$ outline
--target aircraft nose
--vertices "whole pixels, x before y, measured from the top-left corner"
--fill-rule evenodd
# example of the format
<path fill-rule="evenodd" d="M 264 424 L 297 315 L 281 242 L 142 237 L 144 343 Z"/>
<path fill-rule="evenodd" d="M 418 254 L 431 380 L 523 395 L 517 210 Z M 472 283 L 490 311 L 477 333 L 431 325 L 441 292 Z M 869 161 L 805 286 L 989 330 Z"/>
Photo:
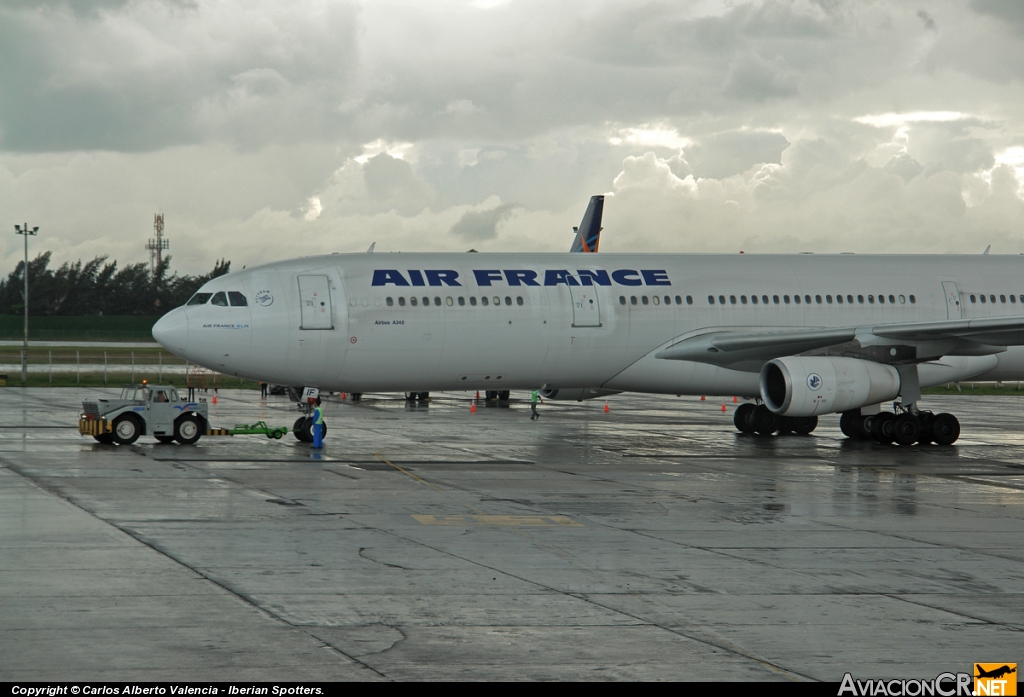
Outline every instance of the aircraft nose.
<path fill-rule="evenodd" d="M 185 352 L 188 342 L 188 319 L 184 308 L 176 308 L 162 317 L 153 327 L 152 334 L 156 341 L 169 350 L 176 352 Z"/>

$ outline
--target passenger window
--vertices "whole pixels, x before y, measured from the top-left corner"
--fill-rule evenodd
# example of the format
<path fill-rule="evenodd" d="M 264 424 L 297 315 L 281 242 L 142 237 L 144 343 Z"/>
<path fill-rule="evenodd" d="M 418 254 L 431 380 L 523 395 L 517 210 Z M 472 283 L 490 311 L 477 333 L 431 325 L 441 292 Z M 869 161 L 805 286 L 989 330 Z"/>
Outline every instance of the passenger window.
<path fill-rule="evenodd" d="M 445 304 L 450 307 L 454 305 L 454 301 L 452 297 L 446 297 Z"/>
<path fill-rule="evenodd" d="M 647 296 L 642 296 L 641 299 L 641 301 L 643 305 L 647 305 L 649 304 L 649 300 Z"/>
<path fill-rule="evenodd" d="M 806 295 L 804 296 L 805 304 L 810 304 L 811 302 L 811 297 L 810 295 Z"/>
<path fill-rule="evenodd" d="M 386 300 L 386 305 L 390 307 L 394 305 L 394 302 L 392 297 L 387 297 Z"/>
<path fill-rule="evenodd" d="M 410 299 L 410 303 L 413 307 L 418 305 L 418 301 L 416 297 L 411 297 Z"/>
<path fill-rule="evenodd" d="M 620 305 L 624 305 L 626 304 L 626 300 L 625 296 L 619 296 L 619 301 Z"/>
<path fill-rule="evenodd" d="M 844 300 L 843 296 L 837 294 L 836 299 L 837 304 L 843 304 Z"/>
<path fill-rule="evenodd" d="M 631 295 L 630 300 L 631 305 L 635 305 L 634 306 L 638 304 L 638 300 L 636 296 L 632 296 Z"/>
<path fill-rule="evenodd" d="M 200 305 L 204 304 L 209 300 L 212 295 L 211 293 L 196 293 L 187 303 L 188 306 L 195 305 Z"/>
<path fill-rule="evenodd" d="M 989 296 L 990 300 L 990 302 L 994 304 L 996 302 L 995 295 L 993 294 Z"/>
<path fill-rule="evenodd" d="M 878 296 L 878 300 L 879 304 L 884 304 L 885 302 L 885 296 L 881 294 Z"/>
<path fill-rule="evenodd" d="M 436 296 L 435 295 L 434 301 L 434 305 L 437 306 L 441 306 L 442 302 L 440 297 Z"/>
<path fill-rule="evenodd" d="M 912 294 L 909 297 L 911 304 L 916 304 L 916 296 Z"/>
<path fill-rule="evenodd" d="M 493 300 L 493 305 L 496 306 L 500 306 L 501 302 L 500 297 L 494 295 Z"/>
<path fill-rule="evenodd" d="M 229 291 L 228 294 L 231 306 L 247 306 L 247 300 L 245 296 L 241 293 L 236 291 Z"/>
<path fill-rule="evenodd" d="M 1011 303 L 1016 303 L 1016 296 L 1012 295 L 1010 295 L 1009 298 Z"/>
<path fill-rule="evenodd" d="M 857 301 L 859 304 L 863 304 L 864 302 L 864 296 L 862 295 L 858 295 L 857 297 Z"/>
<path fill-rule="evenodd" d="M 796 304 L 801 304 L 801 296 L 797 295 L 793 295 L 794 303 Z"/>
<path fill-rule="evenodd" d="M 903 295 L 898 295 L 900 304 L 905 304 L 906 300 L 905 296 Z"/>
<path fill-rule="evenodd" d="M 507 306 L 511 306 L 512 304 L 512 300 L 510 296 L 506 296 L 505 299 L 505 305 Z"/>
<path fill-rule="evenodd" d="M 747 296 L 743 295 L 741 295 L 741 303 L 743 304 L 747 304 Z"/>
<path fill-rule="evenodd" d="M 458 305 L 461 306 L 465 306 L 466 302 L 464 297 L 460 296 L 458 299 Z"/>
<path fill-rule="evenodd" d="M 762 303 L 766 305 L 769 303 L 769 300 L 767 295 L 762 295 Z M 777 303 L 777 299 L 776 297 L 776 301 Z"/>
<path fill-rule="evenodd" d="M 484 306 L 488 306 L 489 302 L 488 298 L 486 296 L 482 296 L 484 297 L 481 297 L 481 305 Z"/>
<path fill-rule="evenodd" d="M 891 304 L 895 304 L 895 299 L 894 295 L 890 294 L 888 297 L 889 303 Z"/>
<path fill-rule="evenodd" d="M 213 295 L 211 301 L 211 305 L 227 307 L 228 303 L 227 297 L 225 292 L 221 291 Z"/>
<path fill-rule="evenodd" d="M 774 295 L 772 296 L 773 302 L 775 305 L 779 304 L 780 300 L 779 296 L 778 295 Z M 788 299 L 787 297 L 787 301 L 788 303 Z"/>
<path fill-rule="evenodd" d="M 1024 294 L 1022 294 L 1019 296 L 1021 304 L 1022 303 L 1024 303 Z"/>
<path fill-rule="evenodd" d="M 710 295 L 708 297 L 708 301 L 709 305 L 714 305 L 715 303 L 715 301 L 714 296 Z"/>
<path fill-rule="evenodd" d="M 976 302 L 976 296 L 972 294 L 971 296 L 970 294 L 970 300 L 972 304 Z"/>
<path fill-rule="evenodd" d="M 406 305 L 406 301 L 404 297 L 399 297 L 398 300 L 398 304 L 403 307 Z"/>
<path fill-rule="evenodd" d="M 686 297 L 686 301 L 687 305 L 692 305 L 693 301 L 692 296 L 688 295 Z M 679 302 L 679 298 L 677 295 L 677 304 L 681 304 Z"/>
<path fill-rule="evenodd" d="M 980 300 L 982 304 L 985 304 L 986 302 L 986 296 L 982 295 L 980 295 Z"/>
<path fill-rule="evenodd" d="M 1006 303 L 1006 299 L 1005 295 L 1000 295 L 1000 301 L 1003 305 L 1004 304 Z"/>
<path fill-rule="evenodd" d="M 867 298 L 869 304 L 874 304 L 875 300 L 873 295 L 868 295 Z"/>
<path fill-rule="evenodd" d="M 790 304 L 790 296 L 788 295 L 784 295 L 783 298 L 785 304 Z"/>
<path fill-rule="evenodd" d="M 729 297 L 731 305 L 732 303 L 734 306 L 737 302 L 736 296 L 732 295 Z"/>
<path fill-rule="evenodd" d="M 473 296 L 469 298 L 470 305 L 472 306 L 476 306 L 477 304 L 477 300 L 475 296 Z"/>
<path fill-rule="evenodd" d="M 725 302 L 725 297 L 724 295 L 720 295 L 719 297 L 718 295 L 718 300 L 719 304 L 723 304 L 724 305 L 726 301 Z"/>
<path fill-rule="evenodd" d="M 422 299 L 424 307 L 428 307 L 430 305 L 430 301 L 429 297 L 424 296 Z"/>
<path fill-rule="evenodd" d="M 751 303 L 755 305 L 758 304 L 758 296 L 754 295 L 752 295 L 751 298 Z"/>
<path fill-rule="evenodd" d="M 523 306 L 524 304 L 524 300 L 522 296 L 517 296 L 517 303 L 519 306 Z"/>
<path fill-rule="evenodd" d="M 847 300 L 848 305 L 849 304 L 853 304 L 854 300 L 852 295 L 848 295 L 846 296 Z"/>
<path fill-rule="evenodd" d="M 653 304 L 658 305 L 660 304 L 660 300 L 659 296 L 653 296 L 652 299 Z"/>

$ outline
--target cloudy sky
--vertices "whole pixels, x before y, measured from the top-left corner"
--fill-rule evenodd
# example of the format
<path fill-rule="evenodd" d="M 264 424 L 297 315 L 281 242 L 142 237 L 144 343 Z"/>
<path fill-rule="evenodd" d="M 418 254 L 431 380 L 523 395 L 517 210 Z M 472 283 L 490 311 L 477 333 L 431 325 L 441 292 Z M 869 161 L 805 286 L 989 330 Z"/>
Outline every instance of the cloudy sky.
<path fill-rule="evenodd" d="M 52 249 L 57 261 L 106 254 L 123 262 L 143 261 L 155 211 L 163 212 L 177 270 L 204 272 L 221 256 L 241 265 L 322 252 L 364 251 L 375 240 L 378 251 L 567 251 L 590 194 L 607 193 L 602 251 L 701 252 L 979 252 L 1024 253 L 1024 4 L 1017 0 L 907 1 L 778 0 L 610 1 L 427 0 L 364 2 L 321 0 L 4 0 L 0 5 L 0 217 L 9 232 L 0 238 L 4 275 L 23 253 L 15 222 L 41 226 L 32 249 Z"/>

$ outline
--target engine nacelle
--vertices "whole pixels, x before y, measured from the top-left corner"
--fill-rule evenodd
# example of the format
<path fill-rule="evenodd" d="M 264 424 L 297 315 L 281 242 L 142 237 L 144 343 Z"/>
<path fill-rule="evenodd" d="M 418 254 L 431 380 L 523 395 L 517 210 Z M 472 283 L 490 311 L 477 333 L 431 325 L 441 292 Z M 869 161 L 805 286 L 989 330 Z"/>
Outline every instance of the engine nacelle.
<path fill-rule="evenodd" d="M 895 399 L 899 395 L 901 383 L 897 370 L 892 366 L 854 358 L 834 357 L 801 357 L 791 356 L 772 360 L 763 367 L 760 374 L 760 392 L 765 405 L 776 414 L 797 417 L 844 411 Z"/>
<path fill-rule="evenodd" d="M 580 401 L 614 395 L 620 393 L 619 391 L 596 388 L 570 389 L 564 389 L 546 388 L 540 391 L 540 394 L 543 399 L 573 401 Z"/>

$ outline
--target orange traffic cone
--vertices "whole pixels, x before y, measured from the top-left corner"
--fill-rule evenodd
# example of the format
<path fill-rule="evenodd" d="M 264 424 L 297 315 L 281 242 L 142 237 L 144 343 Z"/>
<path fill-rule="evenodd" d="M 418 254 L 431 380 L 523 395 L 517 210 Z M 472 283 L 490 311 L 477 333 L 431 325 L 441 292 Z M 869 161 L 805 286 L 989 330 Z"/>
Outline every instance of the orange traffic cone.
<path fill-rule="evenodd" d="M 346 400 L 346 393 L 344 392 L 342 392 L 340 396 L 341 400 Z"/>
<path fill-rule="evenodd" d="M 215 391 L 214 397 L 213 395 L 212 402 L 213 404 L 217 404 L 218 400 L 216 392 Z"/>
<path fill-rule="evenodd" d="M 479 400 L 480 398 L 480 393 L 477 389 L 475 399 Z"/>
<path fill-rule="evenodd" d="M 470 413 L 476 413 L 477 409 L 476 405 L 476 401 L 475 399 L 471 401 Z"/>
<path fill-rule="evenodd" d="M 721 407 L 721 411 L 724 412 L 728 411 L 727 410 L 725 402 L 723 402 Z"/>
<path fill-rule="evenodd" d="M 703 394 L 700 398 L 701 401 L 706 401 L 706 398 Z"/>
<path fill-rule="evenodd" d="M 737 396 L 734 396 L 733 399 L 733 403 L 739 402 Z"/>
<path fill-rule="evenodd" d="M 606 413 L 610 412 L 609 411 L 609 405 L 607 401 L 606 401 L 604 405 L 603 410 Z"/>

